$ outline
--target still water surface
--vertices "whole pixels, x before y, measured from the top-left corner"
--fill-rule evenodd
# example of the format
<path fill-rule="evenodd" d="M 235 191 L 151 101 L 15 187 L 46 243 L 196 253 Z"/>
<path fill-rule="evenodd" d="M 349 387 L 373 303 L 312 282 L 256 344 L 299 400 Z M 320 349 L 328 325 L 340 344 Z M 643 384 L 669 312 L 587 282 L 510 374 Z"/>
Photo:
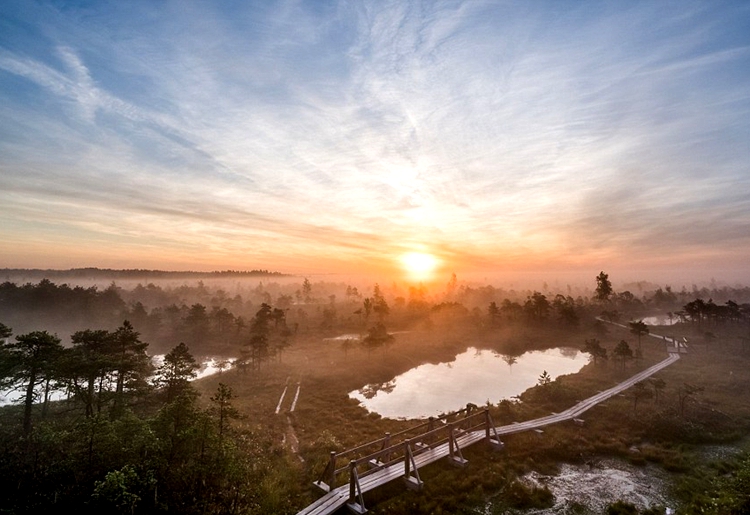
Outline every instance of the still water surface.
<path fill-rule="evenodd" d="M 545 370 L 553 379 L 560 375 L 576 373 L 588 362 L 588 356 L 575 349 L 563 348 L 529 352 L 517 357 L 503 355 L 487 350 L 480 350 L 470 347 L 449 363 L 423 364 L 404 373 L 385 383 L 367 385 L 360 389 L 349 393 L 349 397 L 358 400 L 368 410 L 389 418 L 400 419 L 423 418 L 449 412 L 465 407 L 467 403 L 482 405 L 488 401 L 494 404 L 517 395 L 537 384 L 539 377 Z"/>

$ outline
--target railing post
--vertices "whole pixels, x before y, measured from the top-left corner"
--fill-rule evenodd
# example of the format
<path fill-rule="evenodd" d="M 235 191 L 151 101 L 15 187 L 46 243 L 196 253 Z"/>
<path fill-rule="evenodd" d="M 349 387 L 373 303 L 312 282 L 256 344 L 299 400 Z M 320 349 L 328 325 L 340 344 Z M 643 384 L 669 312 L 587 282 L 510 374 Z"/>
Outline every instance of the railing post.
<path fill-rule="evenodd" d="M 419 476 L 418 466 L 414 460 L 413 454 L 411 450 L 411 440 L 407 439 L 404 443 L 404 465 L 405 472 L 403 478 L 407 487 L 408 488 L 414 490 L 421 490 L 423 485 L 423 484 Z M 413 476 L 412 473 L 412 465 L 413 467 Z"/>
<path fill-rule="evenodd" d="M 349 492 L 349 503 L 356 503 L 356 460 L 351 460 L 349 464 L 349 481 L 350 485 Z"/>
<path fill-rule="evenodd" d="M 386 431 L 384 440 L 383 449 L 388 449 L 390 446 L 391 433 Z M 382 457 L 385 459 L 381 460 L 385 463 L 391 462 L 390 461 L 390 452 L 388 452 Z"/>
<path fill-rule="evenodd" d="M 411 457 L 411 453 L 410 440 L 408 439 L 404 441 L 404 463 L 405 468 L 404 477 L 407 478 L 410 476 Z"/>
<path fill-rule="evenodd" d="M 461 450 L 456 439 L 454 430 L 456 425 L 460 425 L 460 421 L 456 421 L 458 422 L 451 423 L 449 427 L 449 463 L 460 467 L 464 467 L 468 462 L 463 458 Z"/>
<path fill-rule="evenodd" d="M 490 424 L 489 409 L 485 407 L 484 411 L 485 431 L 486 438 L 489 442 L 490 436 Z"/>
<path fill-rule="evenodd" d="M 329 486 L 329 491 L 335 489 L 336 473 L 336 454 L 335 450 L 330 452 L 329 467 L 330 471 Z"/>

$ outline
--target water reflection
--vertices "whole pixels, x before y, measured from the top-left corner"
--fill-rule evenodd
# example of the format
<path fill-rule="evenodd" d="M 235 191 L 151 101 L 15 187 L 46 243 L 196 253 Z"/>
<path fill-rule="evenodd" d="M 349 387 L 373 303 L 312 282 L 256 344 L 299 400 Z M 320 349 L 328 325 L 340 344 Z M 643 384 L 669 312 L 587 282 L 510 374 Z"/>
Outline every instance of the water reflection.
<path fill-rule="evenodd" d="M 396 385 L 395 379 L 384 383 L 377 383 L 369 384 L 359 390 L 358 393 L 366 399 L 371 399 L 376 396 L 379 392 L 383 392 L 387 394 L 391 393 L 394 389 Z"/>
<path fill-rule="evenodd" d="M 489 401 L 493 404 L 521 393 L 536 383 L 541 373 L 546 370 L 551 377 L 578 372 L 587 362 L 587 357 L 575 349 L 556 349 L 529 352 L 517 357 L 499 354 L 488 350 L 479 350 L 473 347 L 456 356 L 454 362 L 437 364 L 425 364 L 414 368 L 385 383 L 365 386 L 359 390 L 350 392 L 349 396 L 361 402 L 366 409 L 388 418 L 424 418 L 459 409 L 470 403 L 481 405 Z"/>

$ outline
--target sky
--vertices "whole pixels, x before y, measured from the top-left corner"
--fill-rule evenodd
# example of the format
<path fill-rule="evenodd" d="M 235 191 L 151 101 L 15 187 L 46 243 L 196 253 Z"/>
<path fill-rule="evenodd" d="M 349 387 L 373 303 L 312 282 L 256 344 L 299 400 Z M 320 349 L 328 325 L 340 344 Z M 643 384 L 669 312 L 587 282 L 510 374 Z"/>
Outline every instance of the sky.
<path fill-rule="evenodd" d="M 657 280 L 677 278 L 750 283 L 750 3 L 743 1 L 380 1 L 211 1 L 171 0 L 93 1 L 3 0 L 0 4 L 0 267 L 47 268 L 95 267 L 182 270 L 267 269 L 296 274 L 384 272 L 401 270 L 405 253 L 420 253 L 441 274 L 478 275 L 576 273 Z"/>

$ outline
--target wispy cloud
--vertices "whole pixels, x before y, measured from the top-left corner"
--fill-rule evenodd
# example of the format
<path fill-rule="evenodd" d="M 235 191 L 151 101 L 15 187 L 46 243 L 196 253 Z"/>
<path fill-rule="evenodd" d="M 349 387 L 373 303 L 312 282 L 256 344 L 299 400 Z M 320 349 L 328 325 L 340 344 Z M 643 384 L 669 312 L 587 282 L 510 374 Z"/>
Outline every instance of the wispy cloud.
<path fill-rule="evenodd" d="M 602 255 L 625 262 L 634 250 L 659 260 L 666 249 L 677 254 L 726 247 L 728 256 L 750 247 L 750 199 L 741 191 L 749 191 L 750 39 L 742 29 L 750 18 L 748 8 L 736 2 L 614 5 L 507 2 L 315 2 L 240 3 L 229 9 L 201 3 L 136 3 L 127 11 L 111 6 L 59 10 L 44 3 L 28 17 L 8 9 L 9 29 L 0 40 L 0 153 L 0 216 L 14 228 L 54 224 L 70 228 L 70 241 L 100 233 L 127 246 L 156 241 L 166 254 L 184 252 L 186 261 L 203 253 L 219 266 L 240 260 L 293 263 L 288 256 L 306 254 L 298 268 L 325 267 L 331 255 L 371 259 L 413 246 L 429 246 L 455 262 L 588 261 L 596 268 Z"/>

